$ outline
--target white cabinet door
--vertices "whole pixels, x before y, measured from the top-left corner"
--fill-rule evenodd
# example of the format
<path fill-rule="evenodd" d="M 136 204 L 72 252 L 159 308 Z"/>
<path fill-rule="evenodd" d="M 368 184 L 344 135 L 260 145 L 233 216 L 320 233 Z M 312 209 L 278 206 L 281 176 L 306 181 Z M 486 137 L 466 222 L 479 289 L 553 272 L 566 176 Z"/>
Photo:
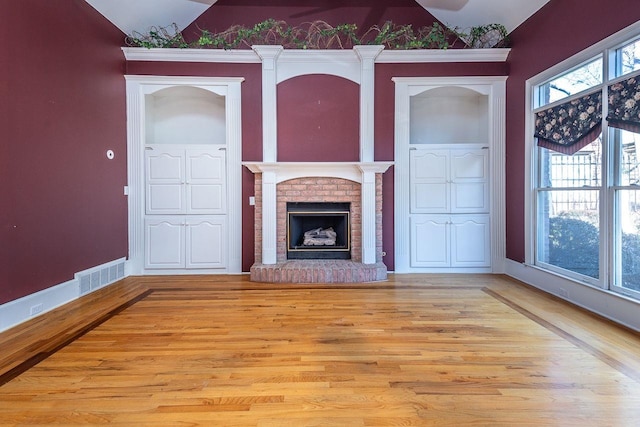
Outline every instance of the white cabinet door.
<path fill-rule="evenodd" d="M 411 189 L 410 193 L 411 213 L 448 213 L 450 209 L 449 168 L 448 150 L 412 150 L 410 153 L 410 181 Z"/>
<path fill-rule="evenodd" d="M 451 250 L 450 245 L 449 220 L 449 216 L 431 215 L 420 215 L 411 218 L 410 229 L 411 227 L 411 267 L 449 267 L 451 263 L 450 258 Z"/>
<path fill-rule="evenodd" d="M 184 150 L 163 150 L 162 152 L 150 151 L 145 151 L 146 199 L 146 214 L 175 214 L 184 213 L 186 209 L 184 186 L 186 175 L 184 161 Z"/>
<path fill-rule="evenodd" d="M 451 217 L 451 267 L 489 267 L 491 258 L 490 237 L 490 221 L 488 215 L 455 215 Z"/>
<path fill-rule="evenodd" d="M 184 223 L 180 217 L 165 217 L 158 216 L 145 218 L 145 243 L 146 249 L 145 264 L 145 268 L 184 268 L 185 262 L 185 228 Z"/>
<path fill-rule="evenodd" d="M 225 151 L 214 148 L 204 150 L 184 149 L 170 149 L 156 148 L 152 150 L 145 151 L 146 169 L 146 213 L 151 215 L 184 214 L 205 214 L 209 215 L 226 213 L 226 164 Z"/>
<path fill-rule="evenodd" d="M 450 176 L 449 180 L 451 185 L 451 213 L 483 213 L 489 211 L 489 171 L 488 150 L 484 149 L 471 149 L 467 150 L 450 150 Z"/>
<path fill-rule="evenodd" d="M 226 249 L 227 245 L 226 237 L 227 235 L 226 216 L 201 216 L 149 216 L 145 219 L 146 251 L 145 267 L 149 269 L 181 269 L 185 268 L 198 269 L 215 269 L 227 267 Z"/>
<path fill-rule="evenodd" d="M 187 150 L 185 155 L 186 159 L 186 186 L 187 206 L 186 213 L 191 214 L 219 214 L 226 213 L 226 162 L 224 150 Z"/>
<path fill-rule="evenodd" d="M 186 233 L 186 268 L 226 268 L 226 250 L 227 246 L 226 237 L 227 233 L 225 216 L 219 216 L 205 217 L 197 216 L 187 218 Z"/>
<path fill-rule="evenodd" d="M 488 150 L 479 148 L 460 148 L 458 149 L 411 149 L 410 154 L 410 212 L 414 214 L 429 213 L 489 213 L 489 173 Z"/>
<path fill-rule="evenodd" d="M 417 268 L 468 267 L 490 267 L 490 226 L 489 215 L 416 215 L 411 218 L 410 228 L 411 232 L 411 267 Z"/>
<path fill-rule="evenodd" d="M 219 269 L 227 267 L 228 230 L 227 226 L 226 151 L 215 146 L 206 149 L 192 148 L 175 148 L 154 146 L 152 150 L 145 151 L 146 204 L 145 229 L 145 269 Z"/>

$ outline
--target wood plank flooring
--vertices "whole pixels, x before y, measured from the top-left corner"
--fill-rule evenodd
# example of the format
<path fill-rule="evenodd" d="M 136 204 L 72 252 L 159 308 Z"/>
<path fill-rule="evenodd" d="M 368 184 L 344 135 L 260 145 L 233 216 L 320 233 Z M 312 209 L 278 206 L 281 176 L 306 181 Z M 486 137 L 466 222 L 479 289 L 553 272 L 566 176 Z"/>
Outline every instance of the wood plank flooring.
<path fill-rule="evenodd" d="M 180 276 L 129 278 L 0 334 L 0 425 L 6 425 L 241 426 L 640 426 L 640 335 L 500 275 L 391 275 L 389 280 L 381 283 L 300 285 L 253 283 L 244 276 Z"/>

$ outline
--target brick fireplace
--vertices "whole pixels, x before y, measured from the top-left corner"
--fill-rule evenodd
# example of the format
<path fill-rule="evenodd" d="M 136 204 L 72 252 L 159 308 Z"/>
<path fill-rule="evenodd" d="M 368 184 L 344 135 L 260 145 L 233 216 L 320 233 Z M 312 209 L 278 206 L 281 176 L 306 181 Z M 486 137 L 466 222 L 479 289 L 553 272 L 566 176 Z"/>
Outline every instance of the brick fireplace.
<path fill-rule="evenodd" d="M 262 162 L 247 162 L 243 163 L 255 176 L 255 262 L 251 269 L 251 279 L 255 281 L 293 283 L 332 282 L 336 283 L 384 280 L 387 276 L 387 270 L 382 258 L 382 175 L 394 162 L 375 162 L 374 143 L 375 58 L 383 51 L 384 46 L 357 46 L 350 50 L 328 52 L 309 50 L 295 53 L 284 50 L 282 46 L 252 46 L 262 65 Z M 353 122 L 358 128 L 359 161 L 313 162 L 279 162 L 278 149 L 278 84 L 295 77 L 316 74 L 324 74 L 338 77 L 359 84 L 359 123 Z M 286 259 L 286 202 L 314 202 L 350 203 L 351 254 L 349 260 L 305 259 Z"/>
<path fill-rule="evenodd" d="M 390 163 L 352 164 L 295 164 L 285 163 L 263 164 L 245 164 L 255 175 L 255 262 L 251 269 L 251 280 L 262 282 L 305 283 L 323 282 L 328 283 L 377 281 L 387 279 L 387 270 L 382 260 L 382 174 L 388 167 Z M 287 203 L 316 202 L 349 203 L 351 256 L 349 260 L 323 259 L 287 259 Z M 274 242 L 269 242 L 269 237 L 273 237 Z"/>

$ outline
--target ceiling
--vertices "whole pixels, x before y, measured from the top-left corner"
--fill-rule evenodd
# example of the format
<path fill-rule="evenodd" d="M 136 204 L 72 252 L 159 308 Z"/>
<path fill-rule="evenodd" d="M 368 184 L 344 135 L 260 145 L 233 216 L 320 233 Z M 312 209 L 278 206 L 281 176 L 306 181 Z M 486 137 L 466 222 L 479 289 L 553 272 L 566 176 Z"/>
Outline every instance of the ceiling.
<path fill-rule="evenodd" d="M 127 35 L 135 31 L 144 33 L 151 27 L 164 27 L 175 23 L 181 31 L 185 28 L 218 0 L 85 0 Z M 464 29 L 474 26 L 496 23 L 503 24 L 509 33 L 550 0 L 415 0 L 441 22 L 449 26 Z"/>

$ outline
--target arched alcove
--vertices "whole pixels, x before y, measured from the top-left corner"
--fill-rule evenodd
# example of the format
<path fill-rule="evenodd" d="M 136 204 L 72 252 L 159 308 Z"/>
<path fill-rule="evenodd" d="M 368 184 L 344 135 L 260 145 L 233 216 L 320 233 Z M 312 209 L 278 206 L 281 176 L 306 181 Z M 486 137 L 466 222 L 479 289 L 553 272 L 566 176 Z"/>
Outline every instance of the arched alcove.
<path fill-rule="evenodd" d="M 226 144 L 226 116 L 225 97 L 216 93 L 201 88 L 190 86 L 174 86 L 161 89 L 145 96 L 145 116 L 146 144 Z"/>
<path fill-rule="evenodd" d="M 410 97 L 410 144 L 487 144 L 489 136 L 489 100 L 487 95 L 468 88 L 457 86 L 446 86 L 426 90 Z"/>
<path fill-rule="evenodd" d="M 319 74 L 297 76 L 286 80 L 277 85 L 278 160 L 287 162 L 358 161 L 359 157 L 360 119 L 359 108 L 360 98 L 359 85 L 351 80 L 333 75 Z"/>

